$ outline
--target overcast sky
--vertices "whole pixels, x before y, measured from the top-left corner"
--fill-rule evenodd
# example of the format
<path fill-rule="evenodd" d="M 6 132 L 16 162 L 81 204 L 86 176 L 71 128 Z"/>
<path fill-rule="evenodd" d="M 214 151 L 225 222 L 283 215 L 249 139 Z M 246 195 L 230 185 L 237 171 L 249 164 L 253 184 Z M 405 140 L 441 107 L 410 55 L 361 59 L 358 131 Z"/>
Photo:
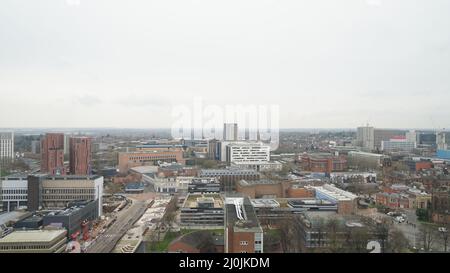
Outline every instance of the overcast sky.
<path fill-rule="evenodd" d="M 202 98 L 205 104 L 252 104 L 261 105 L 278 104 L 280 108 L 280 127 L 285 128 L 347 128 L 359 126 L 368 122 L 376 127 L 450 127 L 450 0 L 187 0 L 0 0 L 0 127 L 171 127 L 173 120 L 171 113 L 173 105 L 184 104 L 192 106 L 194 96 Z"/>

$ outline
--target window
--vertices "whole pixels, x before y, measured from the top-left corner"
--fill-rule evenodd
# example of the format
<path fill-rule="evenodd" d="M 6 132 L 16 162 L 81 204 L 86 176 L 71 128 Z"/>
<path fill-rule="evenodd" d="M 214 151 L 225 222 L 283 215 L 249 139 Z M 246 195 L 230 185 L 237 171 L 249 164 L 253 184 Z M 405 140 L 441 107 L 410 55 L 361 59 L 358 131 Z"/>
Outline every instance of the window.
<path fill-rule="evenodd" d="M 248 241 L 240 241 L 240 245 L 243 246 L 247 246 L 248 245 Z"/>

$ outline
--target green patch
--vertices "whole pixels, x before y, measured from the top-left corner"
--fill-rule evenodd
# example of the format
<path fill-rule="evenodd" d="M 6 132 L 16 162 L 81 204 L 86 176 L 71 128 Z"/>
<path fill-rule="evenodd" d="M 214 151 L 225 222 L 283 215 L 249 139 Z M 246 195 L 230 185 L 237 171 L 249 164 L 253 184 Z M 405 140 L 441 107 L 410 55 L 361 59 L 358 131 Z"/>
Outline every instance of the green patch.
<path fill-rule="evenodd" d="M 147 252 L 167 252 L 168 248 L 168 247 L 172 241 L 183 235 L 197 231 L 201 231 L 202 230 L 194 229 L 182 229 L 178 232 L 167 232 L 165 235 L 163 240 L 159 242 L 151 243 L 153 242 L 147 242 L 146 249 L 147 247 Z M 213 230 L 207 230 L 216 235 L 223 235 L 225 230 L 221 229 L 217 229 Z"/>

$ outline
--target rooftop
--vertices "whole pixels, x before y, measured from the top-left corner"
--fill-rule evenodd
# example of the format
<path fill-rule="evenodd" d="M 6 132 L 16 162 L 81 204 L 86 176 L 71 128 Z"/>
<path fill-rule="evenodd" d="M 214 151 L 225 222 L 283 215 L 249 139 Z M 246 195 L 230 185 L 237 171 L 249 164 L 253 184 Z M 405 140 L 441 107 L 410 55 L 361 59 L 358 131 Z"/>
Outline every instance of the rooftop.
<path fill-rule="evenodd" d="M 189 194 L 186 198 L 186 199 L 183 206 L 185 208 L 197 208 L 198 206 L 199 201 L 205 200 L 205 199 L 210 201 L 214 203 L 214 208 L 223 208 L 224 206 L 224 202 L 222 196 L 219 194 Z"/>
<path fill-rule="evenodd" d="M 245 197 L 234 197 L 232 198 L 226 198 L 226 222 L 228 226 L 232 226 L 235 232 L 263 232 L 260 226 L 253 206 L 249 198 Z"/>
<path fill-rule="evenodd" d="M 24 231 L 20 230 L 16 230 L 11 233 L 0 240 L 0 244 L 5 243 L 29 243 L 50 242 L 55 239 L 62 235 L 66 234 L 66 229 L 58 229 L 56 230 L 28 230 Z"/>

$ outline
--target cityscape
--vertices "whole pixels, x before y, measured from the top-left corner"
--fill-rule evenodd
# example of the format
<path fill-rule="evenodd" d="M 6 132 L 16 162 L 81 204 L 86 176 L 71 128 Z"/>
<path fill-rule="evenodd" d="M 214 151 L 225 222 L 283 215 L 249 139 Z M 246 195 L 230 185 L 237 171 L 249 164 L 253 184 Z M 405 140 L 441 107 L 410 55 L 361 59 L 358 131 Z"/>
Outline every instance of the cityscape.
<path fill-rule="evenodd" d="M 101 253 L 116 257 L 145 256 L 170 269 L 240 270 L 247 269 L 268 270 L 288 263 L 280 262 L 283 258 L 295 263 L 306 257 L 337 253 L 360 254 L 410 254 L 449 254 L 450 204 L 450 76 L 450 1 L 390 0 L 164 0 L 129 1 L 117 0 L 2 0 L 0 4 L 0 255 L 44 253 L 83 258 Z M 97 264 L 122 264 L 118 261 Z"/>
<path fill-rule="evenodd" d="M 224 123 L 221 139 L 172 139 L 169 130 L 143 130 L 138 133 L 127 130 L 105 130 L 46 132 L 36 129 L 1 132 L 1 144 L 0 225 L 1 229 L 0 252 L 45 253 L 61 252 L 82 253 L 368 253 L 374 251 L 393 253 L 448 252 L 448 231 L 450 220 L 450 199 L 448 166 L 450 162 L 450 131 L 385 129 L 368 125 L 346 130 L 281 130 L 279 148 L 273 152 L 267 142 L 239 138 L 239 123 Z"/>

